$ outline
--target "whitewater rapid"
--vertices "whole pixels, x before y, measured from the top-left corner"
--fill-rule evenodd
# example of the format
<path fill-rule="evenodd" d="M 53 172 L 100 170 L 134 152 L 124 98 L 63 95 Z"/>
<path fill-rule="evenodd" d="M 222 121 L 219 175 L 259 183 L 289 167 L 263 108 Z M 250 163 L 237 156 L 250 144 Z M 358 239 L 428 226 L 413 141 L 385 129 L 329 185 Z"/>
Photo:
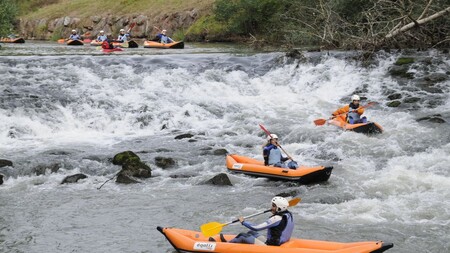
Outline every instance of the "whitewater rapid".
<path fill-rule="evenodd" d="M 9 54 L 2 49 L 0 60 L 0 159 L 12 160 L 14 167 L 0 167 L 0 173 L 5 175 L 5 182 L 0 187 L 0 252 L 173 252 L 172 247 L 155 228 L 160 225 L 194 229 L 209 221 L 227 222 L 240 215 L 248 215 L 267 208 L 270 200 L 277 193 L 295 191 L 303 201 L 292 210 L 296 221 L 295 237 L 347 242 L 380 240 L 393 242 L 395 247 L 387 252 L 448 252 L 450 248 L 450 123 L 450 84 L 448 80 L 435 84 L 443 92 L 431 93 L 417 88 L 413 82 L 396 80 L 388 72 L 401 53 L 379 53 L 368 68 L 350 58 L 353 53 L 305 53 L 306 61 L 288 59 L 281 53 L 259 53 L 209 47 L 192 51 L 134 51 L 130 54 L 104 55 L 85 49 L 60 53 L 60 48 L 46 46 L 42 51 Z M 261 147 L 265 137 L 258 124 L 262 124 L 279 136 L 285 150 L 303 164 L 335 166 L 328 183 L 306 186 L 228 173 L 234 186 L 222 187 L 199 184 L 219 173 L 226 172 L 225 157 L 212 154 L 214 150 L 223 148 L 232 153 L 261 158 Z M 312 120 L 329 117 L 334 110 L 346 103 L 354 92 L 378 104 L 367 109 L 365 115 L 385 128 L 382 135 L 370 136 L 342 131 L 331 125 L 315 126 Z M 109 181 L 100 191 L 96 189 L 121 168 L 110 163 L 111 156 L 125 150 L 134 150 L 153 170 L 153 177 L 135 185 L 119 185 Z M 437 59 L 428 66 L 418 62 L 410 68 L 417 79 L 432 73 L 449 73 L 450 56 L 434 51 L 417 53 L 416 57 Z M 420 98 L 416 104 L 404 104 L 398 108 L 388 107 L 388 95 L 393 92 Z M 177 161 L 175 168 L 163 169 L 157 167 L 154 160 L 158 156 L 171 157 Z M 60 185 L 65 176 L 83 172 L 88 178 L 71 185 Z M 56 164 L 62 167 L 55 173 L 35 174 L 35 166 Z M 438 113 L 446 122 L 441 124 L 417 119 Z M 240 225 L 231 225 L 223 229 L 227 233 L 237 233 L 244 230 Z M 175 135 L 193 133 L 191 140 L 174 140 Z M 261 221 L 266 217 L 258 217 L 254 221 Z"/>

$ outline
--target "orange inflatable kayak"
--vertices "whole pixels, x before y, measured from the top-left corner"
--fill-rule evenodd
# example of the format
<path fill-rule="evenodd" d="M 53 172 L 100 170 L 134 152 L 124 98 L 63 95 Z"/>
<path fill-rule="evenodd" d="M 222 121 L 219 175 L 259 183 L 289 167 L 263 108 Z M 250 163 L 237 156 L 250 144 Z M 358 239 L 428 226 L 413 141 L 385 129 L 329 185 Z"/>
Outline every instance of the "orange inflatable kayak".
<path fill-rule="evenodd" d="M 90 43 L 91 46 L 101 46 L 103 42 L 102 41 L 92 40 Z"/>
<path fill-rule="evenodd" d="M 123 43 L 117 42 L 113 42 L 114 47 L 129 48 L 138 48 L 139 46 L 135 41 L 131 40 Z"/>
<path fill-rule="evenodd" d="M 295 181 L 302 184 L 308 184 L 321 182 L 329 180 L 333 167 L 318 166 L 314 167 L 302 166 L 296 169 L 282 168 L 271 166 L 265 166 L 263 161 L 258 160 L 251 158 L 234 154 L 226 156 L 226 165 L 228 170 L 237 173 L 241 173 L 249 175 L 274 179 L 290 181 Z"/>
<path fill-rule="evenodd" d="M 176 49 L 183 49 L 184 47 L 184 41 L 181 41 L 164 44 L 165 43 L 161 43 L 154 41 L 144 41 L 144 48 L 164 48 L 169 49 L 167 48 Z"/>
<path fill-rule="evenodd" d="M 3 43 L 25 43 L 25 40 L 22 38 L 17 38 L 13 39 L 7 38 L 2 38 L 1 40 L 0 38 L 0 42 Z"/>
<path fill-rule="evenodd" d="M 328 121 L 328 123 L 343 128 L 341 129 L 353 131 L 359 133 L 371 134 L 375 134 L 382 133 L 383 129 L 378 123 L 372 122 L 354 124 L 350 124 L 346 122 L 346 114 L 335 117 L 335 118 Z"/>
<path fill-rule="evenodd" d="M 157 230 L 161 232 L 178 252 L 203 252 L 226 253 L 381 253 L 393 247 L 393 243 L 385 243 L 381 241 L 373 241 L 346 243 L 338 242 L 313 240 L 308 240 L 293 238 L 280 246 L 257 245 L 251 244 L 244 244 L 221 242 L 218 236 L 213 237 L 216 241 L 209 241 L 201 232 L 174 228 L 169 228 L 157 227 Z M 235 235 L 224 235 L 225 239 L 228 241 L 235 237 Z"/>

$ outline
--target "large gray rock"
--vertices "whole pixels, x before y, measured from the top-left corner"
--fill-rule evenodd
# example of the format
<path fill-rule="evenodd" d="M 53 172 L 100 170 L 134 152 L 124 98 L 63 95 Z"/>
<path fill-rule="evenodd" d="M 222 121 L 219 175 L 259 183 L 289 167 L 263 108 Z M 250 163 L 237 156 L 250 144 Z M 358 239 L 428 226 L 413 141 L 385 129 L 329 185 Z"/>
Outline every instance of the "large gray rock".
<path fill-rule="evenodd" d="M 67 16 L 65 17 L 64 18 L 63 25 L 64 27 L 68 27 L 71 23 L 71 18 Z"/>
<path fill-rule="evenodd" d="M 227 174 L 223 173 L 221 173 L 202 183 L 203 184 L 208 184 L 222 186 L 232 186 L 232 184 Z"/>
<path fill-rule="evenodd" d="M 0 174 L 0 185 L 4 184 L 3 183 L 3 179 L 4 175 Z"/>

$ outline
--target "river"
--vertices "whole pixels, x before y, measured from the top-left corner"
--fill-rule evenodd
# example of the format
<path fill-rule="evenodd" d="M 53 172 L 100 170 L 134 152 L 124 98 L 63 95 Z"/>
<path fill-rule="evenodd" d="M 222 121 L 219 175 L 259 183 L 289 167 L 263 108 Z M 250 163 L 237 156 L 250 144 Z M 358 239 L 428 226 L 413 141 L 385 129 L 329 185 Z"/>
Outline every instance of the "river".
<path fill-rule="evenodd" d="M 269 208 L 271 197 L 282 192 L 296 192 L 303 200 L 290 210 L 295 214 L 295 237 L 345 242 L 381 240 L 394 243 L 394 248 L 387 252 L 450 252 L 450 80 L 436 82 L 432 90 L 419 88 L 415 81 L 434 73 L 450 75 L 450 55 L 438 51 L 408 52 L 418 60 L 409 67 L 413 78 L 399 80 L 388 73 L 402 52 L 378 53 L 368 67 L 351 59 L 354 52 L 305 52 L 306 60 L 291 60 L 280 52 L 256 52 L 230 45 L 212 44 L 187 44 L 185 49 L 167 50 L 136 48 L 106 55 L 94 46 L 68 47 L 53 42 L 28 42 L 20 45 L 2 44 L 0 51 L 0 159 L 12 160 L 14 167 L 1 167 L 0 171 L 5 177 L 0 189 L 0 252 L 175 252 L 169 242 L 156 229 L 157 225 L 194 229 L 210 221 L 227 222 L 241 215 L 247 215 Z M 226 170 L 224 155 L 214 155 L 214 150 L 225 149 L 229 152 L 259 158 L 265 137 L 258 124 L 277 134 L 285 150 L 301 164 L 335 166 L 329 182 L 306 186 L 227 173 L 234 186 L 224 187 L 200 184 L 206 180 Z M 374 136 L 343 131 L 331 125 L 315 126 L 312 122 L 318 118 L 327 118 L 355 92 L 378 105 L 366 109 L 365 116 L 383 126 L 385 133 Z M 99 186 L 121 169 L 110 161 L 115 154 L 127 150 L 134 151 L 153 169 L 153 177 L 133 185 L 122 185 L 109 181 L 98 191 Z M 176 161 L 175 167 L 164 169 L 155 166 L 156 156 L 171 157 Z M 393 93 L 400 94 L 401 99 L 415 97 L 415 101 L 395 107 L 387 106 Z M 64 177 L 81 172 L 89 177 L 74 184 L 60 184 Z M 224 233 L 237 233 L 246 230 L 238 224 L 225 227 Z M 59 169 L 55 172 L 36 173 L 36 167 L 51 167 L 54 163 Z M 437 114 L 445 122 L 439 123 L 418 119 Z M 193 138 L 177 140 L 176 135 L 191 133 Z M 258 223 L 268 217 L 263 215 L 251 220 Z"/>

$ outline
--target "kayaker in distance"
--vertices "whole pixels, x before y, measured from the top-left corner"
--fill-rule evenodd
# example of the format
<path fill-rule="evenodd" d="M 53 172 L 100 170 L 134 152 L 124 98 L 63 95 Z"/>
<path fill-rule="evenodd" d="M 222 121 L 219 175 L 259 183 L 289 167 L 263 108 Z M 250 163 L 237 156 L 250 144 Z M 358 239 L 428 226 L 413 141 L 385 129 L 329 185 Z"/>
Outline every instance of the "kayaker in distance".
<path fill-rule="evenodd" d="M 129 30 L 126 34 L 124 29 L 120 29 L 118 37 L 116 41 L 117 42 L 123 43 L 128 41 L 128 40 L 130 36 L 129 32 Z"/>
<path fill-rule="evenodd" d="M 276 134 L 272 134 L 267 136 L 267 142 L 263 148 L 263 154 L 264 162 L 265 166 L 272 166 L 277 167 L 294 169 L 298 168 L 298 164 L 290 157 L 283 157 L 282 153 L 281 152 L 280 145 L 278 142 L 278 137 Z M 285 164 L 285 161 L 289 161 L 287 160 L 292 160 L 287 164 Z"/>
<path fill-rule="evenodd" d="M 163 29 L 163 30 L 158 29 L 160 28 L 154 27 L 156 29 L 159 31 L 160 31 L 155 37 L 155 38 L 150 41 L 156 41 L 160 43 L 166 44 L 174 42 L 170 37 L 166 35 L 167 30 Z"/>
<path fill-rule="evenodd" d="M 333 117 L 347 113 L 346 121 L 351 124 L 363 123 L 367 123 L 367 119 L 365 116 L 361 117 L 361 116 L 364 112 L 364 107 L 360 106 L 359 101 L 360 103 L 360 97 L 357 95 L 353 95 L 351 99 L 352 101 L 350 104 L 340 108 L 334 112 L 332 113 Z"/>
<path fill-rule="evenodd" d="M 238 243 L 266 245 L 279 246 L 290 240 L 294 227 L 293 215 L 287 210 L 289 203 L 287 199 L 277 196 L 272 199 L 271 204 L 271 212 L 273 215 L 266 221 L 258 225 L 254 225 L 244 220 L 243 216 L 238 218 L 242 225 L 250 229 L 250 231 L 246 233 L 241 233 L 228 242 L 233 243 Z M 256 232 L 267 229 L 267 238 Z M 226 242 L 224 235 L 220 234 L 221 241 Z"/>
<path fill-rule="evenodd" d="M 99 34 L 96 40 L 99 42 L 102 42 L 107 40 L 108 39 L 106 35 L 105 35 L 103 30 L 102 29 L 99 33 Z"/>
<path fill-rule="evenodd" d="M 81 40 L 81 36 L 79 34 L 78 35 L 76 30 L 72 30 L 71 33 L 70 38 L 69 36 L 69 40 Z"/>

